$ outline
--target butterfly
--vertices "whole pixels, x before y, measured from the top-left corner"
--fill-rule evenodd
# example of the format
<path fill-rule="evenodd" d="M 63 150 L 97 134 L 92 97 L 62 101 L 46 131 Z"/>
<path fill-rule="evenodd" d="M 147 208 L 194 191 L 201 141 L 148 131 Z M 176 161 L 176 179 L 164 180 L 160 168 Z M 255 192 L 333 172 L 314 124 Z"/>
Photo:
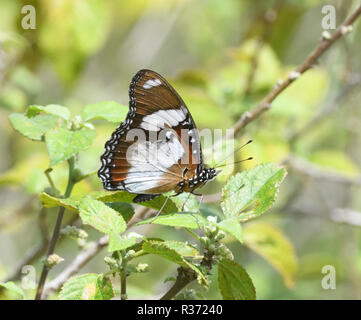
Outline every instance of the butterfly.
<path fill-rule="evenodd" d="M 112 134 L 110 139 L 105 143 L 105 150 L 101 158 L 101 166 L 97 174 L 106 190 L 123 190 L 137 195 L 132 201 L 136 203 L 150 200 L 161 194 L 171 191 L 178 195 L 184 192 L 194 193 L 194 191 L 215 178 L 219 172 L 204 165 L 203 160 L 199 134 L 192 116 L 181 97 L 169 83 L 159 74 L 150 70 L 143 69 L 137 72 L 130 83 L 129 92 L 129 110 L 125 120 L 117 128 Z"/>

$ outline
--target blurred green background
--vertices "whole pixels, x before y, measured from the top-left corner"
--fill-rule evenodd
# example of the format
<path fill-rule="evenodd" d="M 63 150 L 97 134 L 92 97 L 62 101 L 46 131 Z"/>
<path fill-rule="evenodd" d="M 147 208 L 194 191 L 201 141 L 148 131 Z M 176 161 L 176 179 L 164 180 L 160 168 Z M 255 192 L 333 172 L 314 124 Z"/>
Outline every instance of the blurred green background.
<path fill-rule="evenodd" d="M 30 1 L 1 0 L 0 5 L 0 272 L 0 280 L 10 279 L 25 256 L 42 244 L 43 239 L 54 223 L 56 210 L 42 210 L 37 195 L 48 186 L 44 173 L 49 164 L 44 144 L 28 140 L 12 129 L 7 116 L 14 112 L 24 112 L 29 104 L 45 105 L 53 103 L 68 106 L 74 115 L 89 103 L 112 100 L 127 106 L 129 81 L 138 70 L 144 68 L 153 69 L 169 79 L 185 101 L 200 128 L 230 128 L 244 112 L 253 108 L 278 81 L 300 64 L 318 43 L 323 32 L 321 8 L 325 5 L 335 5 L 337 25 L 353 10 L 359 1 L 285 0 L 266 1 L 236 0 L 142 0 L 125 1 L 81 0 L 31 1 L 36 10 L 36 30 L 24 30 L 21 26 L 21 8 Z M 360 168 L 361 164 L 360 77 L 361 28 L 359 22 L 350 35 L 336 43 L 322 59 L 317 67 L 309 71 L 278 97 L 270 110 L 247 127 L 237 142 L 255 139 L 238 157 L 254 156 L 254 161 L 236 167 L 235 172 L 268 161 L 285 164 L 289 172 L 273 209 L 259 219 L 281 229 L 294 247 L 298 264 L 294 285 L 286 281 L 260 256 L 236 242 L 229 244 L 237 259 L 247 270 L 253 279 L 259 299 L 361 299 L 361 211 Z M 163 280 L 176 272 L 176 266 L 156 257 L 149 257 L 150 272 L 129 279 L 129 298 L 155 298 L 164 292 Z M 99 157 L 106 141 L 116 126 L 99 120 L 95 142 L 89 151 L 80 154 L 79 162 L 83 172 L 93 172 L 100 166 Z M 79 249 L 73 240 L 64 239 L 58 244 L 56 252 L 66 259 L 51 272 L 50 279 L 57 275 L 78 253 Z M 162 236 L 167 239 L 187 239 L 187 234 L 165 227 L 143 227 L 136 231 L 151 236 Z M 336 290 L 324 290 L 321 285 L 323 275 L 321 271 L 326 264 L 336 267 L 337 285 Z M 95 175 L 77 185 L 74 195 L 103 189 Z M 103 272 L 105 250 L 83 268 L 82 272 Z M 66 165 L 60 165 L 52 173 L 59 188 L 64 189 L 66 180 Z M 230 172 L 205 189 L 208 194 L 220 192 Z M 220 298 L 213 280 L 210 292 L 203 292 L 205 299 Z M 94 230 L 85 228 L 94 240 L 100 236 Z M 76 218 L 69 212 L 66 217 L 68 222 Z M 31 263 L 40 270 L 39 258 Z M 203 210 L 212 210 L 212 204 Z"/>

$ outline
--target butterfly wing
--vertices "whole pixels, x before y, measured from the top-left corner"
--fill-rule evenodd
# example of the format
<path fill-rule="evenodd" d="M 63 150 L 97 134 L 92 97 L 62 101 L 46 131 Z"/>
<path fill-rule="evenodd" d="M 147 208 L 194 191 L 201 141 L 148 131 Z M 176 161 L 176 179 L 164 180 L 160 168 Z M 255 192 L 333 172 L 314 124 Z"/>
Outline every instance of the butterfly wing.
<path fill-rule="evenodd" d="M 129 90 L 130 104 L 126 119 L 116 130 L 109 141 L 105 145 L 105 151 L 101 158 L 102 165 L 98 173 L 106 190 L 125 190 L 132 193 L 156 194 L 173 190 L 178 183 L 185 177 L 199 171 L 202 160 L 202 155 L 198 132 L 190 113 L 182 99 L 169 83 L 158 73 L 148 70 L 141 70 L 132 79 Z"/>

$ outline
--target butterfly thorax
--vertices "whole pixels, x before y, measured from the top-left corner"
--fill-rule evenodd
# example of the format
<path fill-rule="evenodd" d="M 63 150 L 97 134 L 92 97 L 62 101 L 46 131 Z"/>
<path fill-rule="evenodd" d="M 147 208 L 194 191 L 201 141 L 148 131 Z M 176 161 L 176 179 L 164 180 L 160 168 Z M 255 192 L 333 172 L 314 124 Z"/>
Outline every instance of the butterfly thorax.
<path fill-rule="evenodd" d="M 211 168 L 202 168 L 202 169 L 198 171 L 201 173 L 190 176 L 185 176 L 183 180 L 177 185 L 175 191 L 178 193 L 187 192 L 191 192 L 198 188 L 199 188 L 208 182 L 214 179 L 218 173 L 215 169 Z"/>

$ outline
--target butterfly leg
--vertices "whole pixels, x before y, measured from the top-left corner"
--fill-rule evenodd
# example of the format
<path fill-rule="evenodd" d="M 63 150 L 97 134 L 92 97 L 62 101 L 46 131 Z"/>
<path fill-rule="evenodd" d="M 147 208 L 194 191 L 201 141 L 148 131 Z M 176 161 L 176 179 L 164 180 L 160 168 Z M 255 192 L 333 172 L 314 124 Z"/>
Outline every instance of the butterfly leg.
<path fill-rule="evenodd" d="M 203 196 L 204 198 L 203 194 L 198 194 L 196 195 L 200 196 L 200 198 L 198 207 L 198 211 L 200 214 L 200 208 L 203 201 Z"/>
<path fill-rule="evenodd" d="M 155 222 L 154 221 L 160 214 L 164 208 L 169 198 L 169 197 L 168 195 L 166 199 L 157 213 L 150 222 L 151 223 Z"/>
<path fill-rule="evenodd" d="M 192 192 L 191 192 L 193 195 L 201 197 L 200 198 L 200 199 L 197 212 L 200 214 L 201 214 L 200 209 L 203 199 L 203 194 L 199 194 Z M 202 229 L 200 225 L 199 220 L 197 216 L 195 216 L 197 224 L 198 224 L 199 229 Z"/>
<path fill-rule="evenodd" d="M 188 193 L 188 195 L 186 199 L 182 205 L 182 207 L 181 211 L 184 211 L 185 205 L 189 199 L 190 195 L 190 193 Z M 180 191 L 170 197 L 175 197 L 184 192 L 182 191 Z"/>
<path fill-rule="evenodd" d="M 184 211 L 186 203 L 187 203 L 190 197 L 190 194 L 192 193 L 188 193 L 188 195 L 184 202 L 182 206 L 182 213 Z"/>
<path fill-rule="evenodd" d="M 201 197 L 200 198 L 199 204 L 198 207 L 198 211 L 200 214 L 200 209 L 203 199 L 204 195 L 203 197 L 203 194 L 199 194 L 192 192 L 191 192 L 193 195 Z"/>

